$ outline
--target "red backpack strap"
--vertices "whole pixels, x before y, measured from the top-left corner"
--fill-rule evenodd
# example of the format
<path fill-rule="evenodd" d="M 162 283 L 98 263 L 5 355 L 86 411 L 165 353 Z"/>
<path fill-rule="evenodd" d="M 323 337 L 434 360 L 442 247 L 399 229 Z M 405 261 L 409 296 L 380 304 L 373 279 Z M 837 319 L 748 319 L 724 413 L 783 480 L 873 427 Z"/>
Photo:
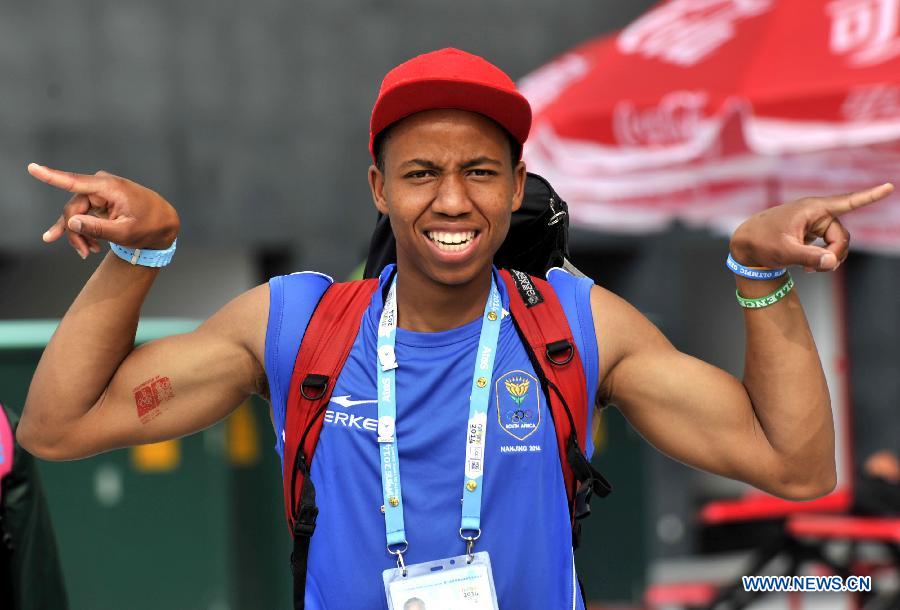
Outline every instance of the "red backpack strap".
<path fill-rule="evenodd" d="M 291 562 L 294 579 L 294 608 L 302 608 L 304 603 L 306 567 L 310 538 L 314 531 L 318 509 L 315 502 L 315 491 L 309 475 L 312 460 L 324 420 L 324 413 L 330 400 L 337 378 L 345 363 L 359 330 L 362 317 L 378 285 L 377 278 L 352 282 L 332 284 L 325 292 L 309 321 L 298 352 L 290 384 L 285 416 L 284 467 L 283 479 L 286 515 L 294 540 Z"/>
<path fill-rule="evenodd" d="M 586 444 L 589 401 L 587 394 L 587 385 L 581 359 L 564 311 L 555 291 L 549 282 L 515 270 L 502 270 L 500 274 L 509 295 L 510 313 L 544 389 L 555 427 L 559 454 L 572 518 L 576 547 L 579 527 L 575 522 L 589 515 L 591 495 L 595 493 L 603 498 L 611 491 L 611 487 L 604 477 L 592 467 L 581 448 Z"/>

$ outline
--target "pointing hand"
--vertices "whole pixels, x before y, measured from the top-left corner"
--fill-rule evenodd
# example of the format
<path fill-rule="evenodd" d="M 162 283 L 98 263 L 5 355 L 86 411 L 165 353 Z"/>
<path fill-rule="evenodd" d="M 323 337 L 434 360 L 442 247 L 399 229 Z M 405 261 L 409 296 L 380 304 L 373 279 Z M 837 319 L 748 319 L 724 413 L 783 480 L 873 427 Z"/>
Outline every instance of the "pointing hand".
<path fill-rule="evenodd" d="M 733 258 L 745 266 L 776 268 L 799 265 L 810 271 L 830 271 L 836 269 L 848 254 L 850 235 L 840 222 L 839 217 L 851 211 L 874 203 L 888 196 L 893 190 L 893 184 L 887 183 L 876 187 L 843 195 L 805 198 L 765 210 L 751 217 L 738 227 L 732 236 L 730 246 Z M 811 245 L 818 237 L 825 241 L 824 245 Z"/>
<path fill-rule="evenodd" d="M 180 221 L 175 208 L 157 193 L 130 180 L 102 171 L 89 175 L 60 171 L 33 163 L 28 165 L 28 172 L 38 180 L 73 194 L 59 218 L 43 235 L 44 242 L 54 242 L 64 235 L 83 259 L 91 252 L 100 252 L 98 238 L 133 248 L 166 249 L 172 244 L 180 228 Z"/>

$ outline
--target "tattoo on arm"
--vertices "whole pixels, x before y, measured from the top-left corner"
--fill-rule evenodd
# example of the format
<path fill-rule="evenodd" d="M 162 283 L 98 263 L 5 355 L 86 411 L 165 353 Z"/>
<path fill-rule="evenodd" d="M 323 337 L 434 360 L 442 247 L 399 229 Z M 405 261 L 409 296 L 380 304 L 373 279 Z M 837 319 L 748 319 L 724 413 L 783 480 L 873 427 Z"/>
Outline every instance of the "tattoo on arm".
<path fill-rule="evenodd" d="M 140 384 L 133 390 L 138 417 L 142 423 L 146 424 L 153 420 L 163 411 L 161 404 L 165 401 L 176 396 L 169 377 L 157 376 Z"/>

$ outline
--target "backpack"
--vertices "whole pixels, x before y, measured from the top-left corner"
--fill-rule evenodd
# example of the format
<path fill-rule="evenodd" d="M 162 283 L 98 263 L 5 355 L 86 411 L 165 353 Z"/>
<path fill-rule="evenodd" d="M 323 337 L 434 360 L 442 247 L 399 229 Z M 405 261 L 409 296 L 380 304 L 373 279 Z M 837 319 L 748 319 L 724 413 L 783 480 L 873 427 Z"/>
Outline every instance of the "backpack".
<path fill-rule="evenodd" d="M 568 218 L 566 205 L 543 178 L 529 173 L 522 207 L 513 215 L 509 235 L 495 257 L 495 265 L 522 263 L 526 271 L 503 269 L 500 274 L 509 295 L 510 315 L 541 386 L 554 423 L 573 530 L 573 548 L 578 546 L 582 519 L 589 515 L 592 495 L 604 497 L 612 491 L 609 482 L 589 463 L 581 447 L 585 446 L 588 400 L 584 370 L 564 311 L 550 283 L 533 275 L 544 275 L 549 268 L 566 264 Z M 336 381 L 352 347 L 364 313 L 378 287 L 377 274 L 396 258 L 395 241 L 387 218 L 379 214 L 363 280 L 332 284 L 324 293 L 308 323 L 293 369 L 285 410 L 283 479 L 286 517 L 293 539 L 291 562 L 294 608 L 303 609 L 309 547 L 318 514 L 314 486 L 309 477 L 311 463 L 324 421 L 324 415 Z"/>

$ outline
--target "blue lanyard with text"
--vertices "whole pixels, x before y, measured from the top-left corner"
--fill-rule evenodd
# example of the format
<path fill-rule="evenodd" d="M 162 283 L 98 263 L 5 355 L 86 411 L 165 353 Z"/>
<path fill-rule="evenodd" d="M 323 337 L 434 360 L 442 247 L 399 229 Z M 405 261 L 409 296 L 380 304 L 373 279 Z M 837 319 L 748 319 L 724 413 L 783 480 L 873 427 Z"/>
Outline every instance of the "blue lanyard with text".
<path fill-rule="evenodd" d="M 377 389 L 378 411 L 377 439 L 379 446 L 387 546 L 389 552 L 397 556 L 399 566 L 405 569 L 403 554 L 408 547 L 405 531 L 396 434 L 396 369 L 398 365 L 395 354 L 396 327 L 396 278 L 387 295 L 378 328 Z M 488 407 L 493 369 L 503 311 L 499 292 L 492 277 L 491 289 L 485 307 L 472 381 L 467 429 L 460 535 L 467 544 L 467 554 L 471 557 L 474 543 L 481 535 L 480 520 Z"/>

